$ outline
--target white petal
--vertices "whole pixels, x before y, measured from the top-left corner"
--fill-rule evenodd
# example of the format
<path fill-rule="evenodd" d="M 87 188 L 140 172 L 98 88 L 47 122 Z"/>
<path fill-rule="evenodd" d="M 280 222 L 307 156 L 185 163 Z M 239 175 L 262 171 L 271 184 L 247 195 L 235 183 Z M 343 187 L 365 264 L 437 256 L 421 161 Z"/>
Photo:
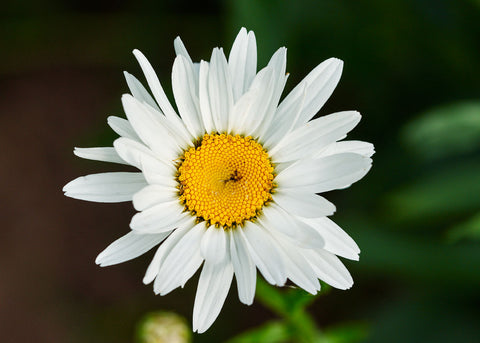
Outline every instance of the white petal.
<path fill-rule="evenodd" d="M 132 75 L 125 71 L 124 70 L 124 75 L 131 93 L 136 99 L 149 105 L 153 108 L 160 110 L 156 102 L 148 92 L 139 80 Z"/>
<path fill-rule="evenodd" d="M 237 102 L 234 106 L 232 116 L 229 121 L 229 131 L 232 130 L 237 134 L 251 135 L 262 121 L 268 110 L 269 103 L 273 93 L 274 85 L 273 69 L 269 67 L 266 67 L 259 72 L 254 79 L 250 88 Z"/>
<path fill-rule="evenodd" d="M 241 302 L 247 305 L 251 305 L 254 299 L 256 284 L 256 268 L 254 263 L 250 257 L 242 235 L 238 231 L 242 229 L 237 229 L 235 230 L 229 230 L 230 240 L 230 251 L 232 264 L 234 269 L 238 292 L 238 295 Z"/>
<path fill-rule="evenodd" d="M 152 184 L 145 187 L 138 192 L 133 195 L 133 202 L 134 208 L 138 211 L 142 211 L 155 205 L 161 203 L 166 202 L 170 202 L 176 200 L 178 201 L 178 189 L 171 187 L 156 184 Z"/>
<path fill-rule="evenodd" d="M 228 134 L 245 134 L 249 131 L 245 127 L 246 118 L 250 116 L 249 114 L 251 111 L 252 104 L 257 100 L 254 100 L 258 97 L 258 93 L 254 91 L 251 91 L 244 94 L 235 104 L 232 110 L 231 118 L 230 116 L 229 121 Z"/>
<path fill-rule="evenodd" d="M 168 236 L 169 232 L 158 234 L 139 234 L 131 230 L 129 233 L 123 236 L 112 243 L 98 255 L 95 262 L 103 267 L 120 263 L 130 260 L 139 256 L 150 250 L 152 248 L 157 245 Z"/>
<path fill-rule="evenodd" d="M 132 200 L 133 194 L 137 192 L 142 188 L 147 186 L 145 179 L 141 173 L 119 172 L 113 172 L 109 173 L 102 173 L 89 175 L 80 177 L 70 182 L 64 186 L 63 190 L 66 196 L 78 199 L 96 202 L 104 202 L 108 203 L 115 202 L 122 202 Z"/>
<path fill-rule="evenodd" d="M 133 53 L 137 59 L 147 80 L 149 86 L 157 102 L 164 114 L 168 117 L 177 117 L 176 113 L 168 99 L 155 72 L 153 68 L 147 59 L 139 50 L 135 49 Z"/>
<path fill-rule="evenodd" d="M 301 191 L 308 191 L 317 193 L 324 192 L 336 189 L 346 188 L 363 177 L 367 173 L 371 166 L 371 159 L 357 154 L 347 153 L 328 156 L 313 160 L 302 160 L 283 170 L 276 178 L 276 182 L 283 188 L 295 188 Z"/>
<path fill-rule="evenodd" d="M 297 238 L 298 230 L 292 219 L 290 215 L 274 203 L 264 207 L 262 211 L 262 215 L 258 219 L 264 227 L 274 231 L 279 232 L 292 238 Z"/>
<path fill-rule="evenodd" d="M 140 157 L 143 155 L 148 155 L 154 158 L 153 152 L 149 149 L 143 144 L 130 138 L 120 137 L 114 141 L 113 145 L 118 155 L 125 161 L 136 168 L 141 169 L 141 162 Z"/>
<path fill-rule="evenodd" d="M 267 129 L 262 137 L 262 144 L 269 150 L 280 142 L 293 128 L 302 110 L 306 97 L 306 85 L 303 85 L 303 88 L 296 94 L 297 96 L 288 103 L 288 107 L 284 106 L 283 109 L 284 113 L 288 113 L 288 115 L 282 115 L 279 108 L 276 112 L 268 130 Z"/>
<path fill-rule="evenodd" d="M 177 56 L 183 56 L 191 66 L 193 70 L 193 74 L 195 79 L 195 84 L 197 88 L 197 97 L 198 95 L 199 73 L 199 64 L 201 63 L 193 63 L 193 62 L 185 46 L 179 36 L 174 41 L 174 45 L 175 51 Z"/>
<path fill-rule="evenodd" d="M 107 121 L 112 130 L 122 137 L 125 137 L 131 139 L 135 141 L 140 141 L 140 139 L 131 125 L 128 121 L 128 120 L 118 117 L 114 116 L 108 116 Z"/>
<path fill-rule="evenodd" d="M 209 64 L 203 60 L 200 62 L 199 73 L 199 101 L 203 124 L 205 131 L 209 133 L 213 131 L 215 126 L 213 121 L 208 88 L 209 74 Z"/>
<path fill-rule="evenodd" d="M 289 115 L 292 102 L 296 102 L 298 97 L 303 93 L 303 89 L 306 85 L 306 97 L 304 105 L 298 119 L 295 124 L 295 128 L 299 127 L 311 119 L 320 109 L 328 99 L 333 92 L 340 78 L 342 72 L 343 64 L 341 60 L 334 58 L 330 58 L 319 65 L 308 74 L 286 97 L 279 106 L 277 113 L 277 118 L 281 118 Z"/>
<path fill-rule="evenodd" d="M 114 147 L 121 158 L 130 164 L 142 170 L 148 183 L 158 183 L 167 186 L 176 187 L 177 183 L 175 180 L 175 169 L 173 163 L 168 164 L 161 160 L 149 149 L 144 145 L 130 139 L 121 137 L 114 141 Z"/>
<path fill-rule="evenodd" d="M 277 162 L 283 162 L 302 159 L 306 157 L 310 157 L 317 153 L 322 148 L 336 141 L 344 138 L 348 132 L 354 128 L 359 122 L 361 117 L 359 113 L 355 111 L 347 111 L 345 112 L 340 112 L 321 117 L 311 121 L 290 133 L 277 145 L 269 150 L 269 155 Z"/>
<path fill-rule="evenodd" d="M 286 83 L 288 76 L 286 73 L 286 48 L 282 47 L 275 52 L 267 66 L 273 69 L 273 78 L 272 93 L 271 97 L 265 100 L 268 104 L 266 112 L 255 131 L 255 136 L 263 137 L 274 119 L 274 115 L 277 109 L 278 104 L 282 93 Z"/>
<path fill-rule="evenodd" d="M 178 200 L 175 201 L 160 203 L 134 215 L 131 221 L 130 226 L 132 229 L 141 233 L 158 233 L 170 230 L 182 224 L 192 216 L 188 213 L 182 213 L 183 209 Z"/>
<path fill-rule="evenodd" d="M 306 260 L 297 246 L 293 244 L 288 240 L 281 237 L 276 237 L 277 244 L 279 244 L 283 253 L 285 267 L 287 271 L 287 275 L 290 280 L 311 294 L 315 295 L 320 288 L 320 284 L 315 272 Z"/>
<path fill-rule="evenodd" d="M 177 243 L 194 225 L 194 220 L 192 217 L 190 222 L 186 223 L 173 231 L 168 237 L 160 246 L 157 250 L 150 264 L 147 269 L 146 273 L 143 279 L 143 284 L 148 284 L 152 282 L 156 277 L 164 260 L 171 250 Z"/>
<path fill-rule="evenodd" d="M 174 48 L 177 56 L 181 56 L 185 57 L 188 61 L 190 63 L 192 63 L 192 60 L 180 37 L 176 37 L 174 41 Z"/>
<path fill-rule="evenodd" d="M 367 142 L 359 141 L 343 141 L 339 142 L 336 142 L 329 145 L 324 149 L 318 152 L 316 157 L 320 157 L 325 156 L 342 153 L 355 153 L 367 157 L 371 157 L 375 152 L 373 144 Z"/>
<path fill-rule="evenodd" d="M 305 247 L 314 248 L 316 249 L 324 246 L 323 238 L 314 230 L 311 227 L 290 214 L 274 203 L 264 207 L 262 215 L 258 219 L 263 226 L 275 236 L 280 233 L 287 236 L 292 240 L 296 242 L 296 244 Z"/>
<path fill-rule="evenodd" d="M 212 225 L 206 231 L 202 239 L 201 246 L 201 253 L 204 259 L 209 263 L 215 264 L 220 262 L 224 260 L 227 256 L 227 247 L 228 249 L 227 240 L 227 235 L 223 228 L 217 228 Z"/>
<path fill-rule="evenodd" d="M 229 290 L 233 276 L 233 268 L 231 262 L 225 258 L 224 262 L 217 264 L 211 264 L 206 262 L 203 267 L 200 277 L 196 295 L 193 313 L 193 332 L 204 333 L 216 319 L 223 305 Z"/>
<path fill-rule="evenodd" d="M 228 121 L 233 105 L 233 97 L 231 80 L 228 68 L 228 64 L 222 49 L 215 48 L 212 53 L 208 77 L 208 93 L 211 113 L 214 125 L 217 132 L 225 132 L 228 127 Z"/>
<path fill-rule="evenodd" d="M 182 232 L 182 229 L 176 229 L 160 246 L 157 250 L 152 260 L 149 265 L 142 281 L 146 285 L 150 283 L 155 279 L 158 274 L 160 266 L 163 261 L 165 257 L 165 253 L 164 252 L 167 246 L 167 242 L 174 234 L 178 232 Z"/>
<path fill-rule="evenodd" d="M 353 260 L 358 260 L 359 258 L 360 249 L 353 239 L 343 230 L 329 218 L 324 217 L 322 218 L 302 218 L 301 220 L 314 228 L 323 238 L 325 242 L 324 249 L 336 255 Z"/>
<path fill-rule="evenodd" d="M 193 68 L 195 79 L 195 83 L 198 87 L 199 75 L 199 64 L 201 63 L 195 62 L 194 64 L 185 46 L 179 36 L 174 41 L 174 48 L 177 56 L 182 56 L 186 58 L 188 62 Z"/>
<path fill-rule="evenodd" d="M 149 184 L 157 184 L 173 188 L 178 187 L 178 183 L 175 176 L 175 171 L 173 163 L 169 165 L 162 162 L 148 155 L 140 155 L 139 158 L 140 158 L 141 168 L 146 179 Z"/>
<path fill-rule="evenodd" d="M 143 104 L 130 95 L 126 94 L 122 96 L 122 103 L 128 119 L 139 136 L 146 145 L 162 158 L 166 160 L 172 160 L 176 158 L 181 150 L 177 143 L 176 139 L 173 132 L 169 132 L 165 126 L 161 124 L 159 116 L 164 116 L 159 113 L 155 115 Z"/>
<path fill-rule="evenodd" d="M 277 175 L 281 173 L 281 172 L 294 164 L 296 162 L 280 162 L 275 164 L 275 171 Z"/>
<path fill-rule="evenodd" d="M 160 295 L 164 295 L 170 292 L 176 288 L 184 285 L 198 269 L 203 261 L 200 251 L 200 243 L 205 232 L 205 225 L 203 221 L 187 231 L 172 248 L 164 260 L 158 273 L 155 285 L 155 293 L 160 293 Z"/>
<path fill-rule="evenodd" d="M 236 101 L 246 92 L 255 76 L 257 63 L 257 53 L 255 36 L 253 31 L 247 32 L 246 28 L 242 28 L 238 34 L 232 46 L 228 61 L 230 73 L 232 77 L 232 84 L 234 101 Z"/>
<path fill-rule="evenodd" d="M 188 259 L 183 260 L 184 264 L 177 266 L 182 269 L 175 274 L 171 274 L 172 281 L 170 281 L 168 286 L 161 290 L 160 294 L 164 295 L 179 287 L 183 288 L 189 279 L 195 274 L 202 264 L 204 260 L 200 254 L 199 250 L 195 250 L 193 256 Z M 157 280 L 162 280 L 160 276 L 159 276 Z M 169 279 L 165 278 L 164 280 L 165 282 Z M 158 289 L 155 293 L 159 294 Z"/>
<path fill-rule="evenodd" d="M 308 218 L 315 218 L 332 215 L 336 209 L 334 205 L 323 197 L 310 192 L 298 191 L 294 189 L 287 189 L 283 190 L 278 190 L 273 196 L 274 202 L 278 204 L 286 211 L 295 215 Z"/>
<path fill-rule="evenodd" d="M 116 163 L 123 164 L 128 164 L 122 159 L 120 157 L 113 147 L 106 147 L 84 148 L 80 148 L 76 147 L 74 150 L 74 154 L 79 157 L 86 159 L 100 161 Z"/>
<path fill-rule="evenodd" d="M 272 236 L 262 226 L 248 221 L 243 228 L 239 228 L 239 232 L 243 237 L 246 246 L 253 261 L 264 277 L 269 283 L 281 286 L 284 285 L 287 278 L 282 260 L 281 253 Z"/>
<path fill-rule="evenodd" d="M 144 73 L 152 93 L 160 108 L 165 115 L 169 123 L 182 141 L 187 142 L 191 141 L 191 137 L 170 103 L 153 68 L 147 59 L 140 51 L 135 49 L 133 52 L 139 63 Z"/>
<path fill-rule="evenodd" d="M 338 258 L 333 254 L 323 250 L 304 249 L 302 252 L 305 258 L 320 279 L 334 287 L 340 289 L 349 289 L 353 284 L 353 280 L 349 272 Z"/>
<path fill-rule="evenodd" d="M 238 101 L 235 107 L 233 117 L 233 123 L 230 128 L 242 134 L 251 135 L 255 137 L 263 137 L 265 132 L 269 127 L 274 115 L 278 102 L 286 81 L 285 69 L 286 65 L 286 48 L 280 48 L 272 57 L 267 67 L 261 70 L 254 79 L 248 91 Z M 243 112 L 239 111 L 240 108 Z"/>
<path fill-rule="evenodd" d="M 192 136 L 191 136 L 181 120 L 178 116 L 173 117 L 176 119 L 171 120 L 164 115 L 160 112 L 154 109 L 150 106 L 146 104 L 142 104 L 141 107 L 156 121 L 165 131 L 169 142 L 172 147 L 176 145 L 178 148 L 177 153 L 187 146 L 191 145 L 192 141 Z M 161 134 L 158 131 L 157 134 Z"/>
<path fill-rule="evenodd" d="M 306 104 L 304 106 L 295 127 L 299 127 L 310 120 L 321 108 L 329 98 L 339 82 L 343 68 L 343 61 L 335 58 L 330 58 L 322 63 L 309 73 L 302 82 L 308 83 Z"/>
<path fill-rule="evenodd" d="M 172 86 L 174 95 L 179 112 L 187 128 L 193 136 L 198 137 L 203 133 L 203 124 L 201 119 L 199 99 L 198 98 L 198 79 L 195 75 L 192 63 L 187 60 L 184 56 L 180 55 L 175 59 L 172 71 Z"/>

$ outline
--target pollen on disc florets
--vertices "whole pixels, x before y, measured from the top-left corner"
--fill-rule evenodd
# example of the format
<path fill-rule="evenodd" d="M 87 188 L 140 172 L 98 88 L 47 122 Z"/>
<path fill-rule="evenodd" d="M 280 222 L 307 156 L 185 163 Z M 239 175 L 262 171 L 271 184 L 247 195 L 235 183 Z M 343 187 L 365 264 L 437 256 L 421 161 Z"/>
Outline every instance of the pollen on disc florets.
<path fill-rule="evenodd" d="M 185 151 L 178 166 L 178 176 L 180 200 L 187 210 L 202 220 L 207 221 L 209 225 L 221 226 L 227 228 L 243 225 L 246 220 L 253 220 L 261 210 L 264 205 L 272 199 L 271 193 L 274 187 L 274 169 L 268 154 L 260 143 L 248 136 L 221 134 L 205 134 L 196 146 Z"/>

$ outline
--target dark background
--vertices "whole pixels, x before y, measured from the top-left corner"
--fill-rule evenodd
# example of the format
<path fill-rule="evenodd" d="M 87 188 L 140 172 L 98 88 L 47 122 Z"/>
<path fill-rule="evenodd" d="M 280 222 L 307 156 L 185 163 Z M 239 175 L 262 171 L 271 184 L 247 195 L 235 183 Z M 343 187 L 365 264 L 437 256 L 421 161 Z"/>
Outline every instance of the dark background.
<path fill-rule="evenodd" d="M 374 142 L 377 151 L 371 173 L 349 189 L 326 195 L 338 206 L 334 218 L 358 243 L 362 250 L 360 262 L 346 262 L 356 282 L 351 291 L 331 291 L 309 308 L 320 327 L 326 328 L 346 322 L 363 323 L 368 329 L 367 342 L 480 342 L 479 324 L 480 246 L 480 1 L 473 0 L 265 1 L 107 1 L 4 1 L 0 10 L 0 212 L 3 223 L 0 236 L 0 341 L 5 342 L 132 342 L 138 319 L 151 310 L 172 310 L 191 320 L 197 276 L 183 289 L 164 297 L 154 296 L 151 287 L 140 282 L 153 253 L 116 267 L 100 268 L 93 263 L 96 255 L 115 239 L 126 233 L 134 210 L 130 204 L 96 204 L 64 198 L 60 189 L 73 178 L 90 173 L 115 170 L 116 166 L 74 158 L 73 147 L 109 146 L 115 136 L 106 125 L 107 115 L 123 115 L 119 96 L 128 90 L 121 71 L 125 70 L 142 77 L 131 50 L 138 47 L 150 59 L 169 94 L 174 38 L 180 34 L 194 60 L 208 59 L 213 46 L 223 46 L 227 52 L 241 26 L 255 31 L 261 68 L 280 45 L 288 47 L 288 91 L 322 60 L 334 56 L 346 61 L 340 86 L 319 114 L 355 109 L 363 114 L 362 122 L 349 137 Z M 194 336 L 194 342 L 220 342 L 276 316 L 256 302 L 251 308 L 239 303 L 234 286 L 218 319 L 206 334 Z"/>

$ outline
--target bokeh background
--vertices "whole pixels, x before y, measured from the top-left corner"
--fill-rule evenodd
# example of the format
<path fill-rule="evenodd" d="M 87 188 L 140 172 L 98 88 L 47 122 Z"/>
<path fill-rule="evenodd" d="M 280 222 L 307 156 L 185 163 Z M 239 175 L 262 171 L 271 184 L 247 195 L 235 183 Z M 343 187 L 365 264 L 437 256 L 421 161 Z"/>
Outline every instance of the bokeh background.
<path fill-rule="evenodd" d="M 326 196 L 338 206 L 334 218 L 358 243 L 362 250 L 360 262 L 346 262 L 356 282 L 350 291 L 332 290 L 321 294 L 307 309 L 321 330 L 336 332 L 330 342 L 480 342 L 480 0 L 381 0 L 351 1 L 333 0 L 259 1 L 237 0 L 180 1 L 112 0 L 99 2 L 91 0 L 6 0 L 0 8 L 0 209 L 2 223 L 0 233 L 0 342 L 134 342 L 139 319 L 152 310 L 175 311 L 190 323 L 197 276 L 183 289 L 164 297 L 154 296 L 151 287 L 140 282 L 153 252 L 124 264 L 101 269 L 93 263 L 96 255 L 115 239 L 126 233 L 134 210 L 130 204 L 96 204 L 65 198 L 60 189 L 73 178 L 90 173 L 116 170 L 116 166 L 78 159 L 72 153 L 73 147 L 109 146 L 115 137 L 106 124 L 107 115 L 123 115 L 119 96 L 128 90 L 121 71 L 127 70 L 141 78 L 142 74 L 130 50 L 138 48 L 149 57 L 169 95 L 171 67 L 174 59 L 173 39 L 180 34 L 194 60 L 208 59 L 213 46 L 224 46 L 227 53 L 239 28 L 244 26 L 256 33 L 260 66 L 264 66 L 273 52 L 280 46 L 288 47 L 288 91 L 322 60 L 334 56 L 346 61 L 339 87 L 318 115 L 355 108 L 363 114 L 363 120 L 349 137 L 375 143 L 376 151 L 372 172 L 348 190 L 332 192 Z M 222 342 L 270 320 L 279 319 L 279 315 L 257 300 L 250 308 L 239 303 L 234 285 L 220 316 L 207 334 L 193 336 L 194 342 Z"/>

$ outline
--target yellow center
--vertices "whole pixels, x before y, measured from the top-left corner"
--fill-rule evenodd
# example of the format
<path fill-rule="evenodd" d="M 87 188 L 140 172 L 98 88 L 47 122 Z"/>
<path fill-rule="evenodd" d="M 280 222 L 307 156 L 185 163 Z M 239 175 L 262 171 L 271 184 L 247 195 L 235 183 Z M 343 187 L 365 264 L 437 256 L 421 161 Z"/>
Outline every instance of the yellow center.
<path fill-rule="evenodd" d="M 274 169 L 267 153 L 260 144 L 250 137 L 236 136 L 221 134 L 205 134 L 199 146 L 191 148 L 185 151 L 178 168 L 178 181 L 180 185 L 180 199 L 185 208 L 200 219 L 207 221 L 209 225 L 222 226 L 226 228 L 242 225 L 245 221 L 254 219 L 262 208 L 264 204 L 272 199 L 271 192 L 274 186 Z"/>

